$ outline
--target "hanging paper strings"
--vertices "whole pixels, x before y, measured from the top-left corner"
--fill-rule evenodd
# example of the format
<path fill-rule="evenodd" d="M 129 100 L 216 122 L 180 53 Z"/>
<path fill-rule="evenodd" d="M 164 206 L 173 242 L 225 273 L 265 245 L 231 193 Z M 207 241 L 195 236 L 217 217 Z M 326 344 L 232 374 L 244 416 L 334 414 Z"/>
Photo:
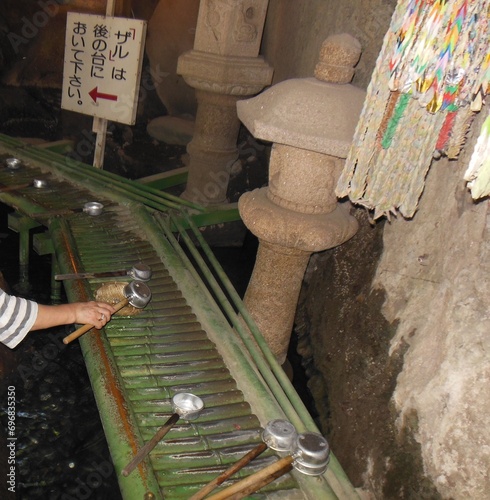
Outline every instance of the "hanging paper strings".
<path fill-rule="evenodd" d="M 400 0 L 397 5 L 368 89 L 365 103 L 345 166 L 337 187 L 337 196 L 349 196 L 351 200 L 375 210 L 375 218 L 400 212 L 404 217 L 413 217 L 425 182 L 425 177 L 433 157 L 444 155 L 454 159 L 458 156 L 475 113 L 481 110 L 490 80 L 490 45 L 489 18 L 490 0 Z M 488 124 L 482 134 L 488 134 L 481 141 L 479 159 L 471 159 L 474 166 L 471 174 L 473 181 L 490 167 L 490 137 Z M 490 193 L 490 186 L 486 192 L 481 187 L 471 193 Z M 470 187 L 479 184 L 474 181 Z"/>

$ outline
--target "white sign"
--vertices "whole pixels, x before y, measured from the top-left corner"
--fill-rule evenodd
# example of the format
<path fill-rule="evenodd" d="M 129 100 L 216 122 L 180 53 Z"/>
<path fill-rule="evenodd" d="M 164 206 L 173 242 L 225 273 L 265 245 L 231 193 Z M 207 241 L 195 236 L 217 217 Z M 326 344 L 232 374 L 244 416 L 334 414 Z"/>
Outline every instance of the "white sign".
<path fill-rule="evenodd" d="M 69 12 L 67 16 L 62 97 L 61 107 L 68 110 L 131 125 L 135 123 L 145 37 L 146 33 L 146 21 L 89 14 Z"/>

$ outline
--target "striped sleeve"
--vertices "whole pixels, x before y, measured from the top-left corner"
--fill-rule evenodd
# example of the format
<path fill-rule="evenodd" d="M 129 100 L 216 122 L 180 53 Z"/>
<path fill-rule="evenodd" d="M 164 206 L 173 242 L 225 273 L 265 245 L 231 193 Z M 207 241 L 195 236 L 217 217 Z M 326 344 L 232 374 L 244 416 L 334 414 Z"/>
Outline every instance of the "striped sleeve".
<path fill-rule="evenodd" d="M 37 303 L 32 301 L 17 297 L 11 296 L 0 289 L 0 342 L 11 348 L 16 347 L 25 337 L 33 326 L 37 317 L 38 309 Z"/>

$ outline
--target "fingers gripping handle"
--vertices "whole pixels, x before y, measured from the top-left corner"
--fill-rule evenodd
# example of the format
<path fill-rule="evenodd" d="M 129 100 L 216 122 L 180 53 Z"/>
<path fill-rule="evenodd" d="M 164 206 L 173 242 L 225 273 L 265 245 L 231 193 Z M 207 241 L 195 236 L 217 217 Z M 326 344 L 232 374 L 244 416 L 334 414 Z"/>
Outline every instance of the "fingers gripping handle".
<path fill-rule="evenodd" d="M 63 339 L 63 344 L 68 344 L 93 328 L 94 328 L 94 325 L 87 324 L 79 328 Z M 118 302 L 114 307 L 116 313 L 128 304 L 130 299 L 126 298 Z"/>

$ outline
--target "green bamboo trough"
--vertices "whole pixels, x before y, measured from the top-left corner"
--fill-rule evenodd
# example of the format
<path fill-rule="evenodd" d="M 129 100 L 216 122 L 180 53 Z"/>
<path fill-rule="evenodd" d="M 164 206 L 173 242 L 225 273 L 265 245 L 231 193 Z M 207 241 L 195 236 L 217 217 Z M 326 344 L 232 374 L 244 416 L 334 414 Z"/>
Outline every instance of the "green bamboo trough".
<path fill-rule="evenodd" d="M 211 210 L 71 159 L 45 147 L 38 148 L 6 136 L 0 136 L 0 186 L 13 188 L 0 191 L 0 201 L 16 210 L 8 217 L 11 228 L 21 233 L 21 245 L 27 245 L 32 227 L 44 228 L 34 241 L 36 247 L 53 253 L 53 273 L 96 273 L 114 269 L 128 269 L 142 262 L 151 267 L 152 273 L 147 285 L 151 290 L 151 300 L 142 310 L 129 314 L 115 315 L 102 331 L 92 330 L 76 340 L 81 346 L 123 498 L 128 499 L 188 499 L 262 442 L 263 429 L 272 419 L 288 420 L 299 433 L 319 431 L 295 390 L 269 350 L 256 326 L 199 230 L 200 226 L 233 219 L 232 212 Z M 266 485 L 249 498 L 320 499 L 357 499 L 357 493 L 332 453 L 328 468 L 319 476 L 310 476 L 293 470 Z M 129 475 L 121 474 L 124 468 L 173 413 L 172 400 L 179 393 L 196 395 L 205 405 L 195 420 L 179 419 Z M 128 283 L 128 276 L 63 280 L 68 301 L 91 300 L 103 285 Z M 267 449 L 217 488 L 215 493 L 271 465 L 280 458 L 276 451 Z M 103 205 L 101 213 L 95 217 L 83 211 L 84 204 L 94 201 Z M 6 167 L 7 158 L 16 158 L 19 162 L 16 169 Z M 32 186 L 33 179 L 43 179 L 43 188 Z M 20 248 L 22 258 L 27 259 L 26 248 Z"/>

